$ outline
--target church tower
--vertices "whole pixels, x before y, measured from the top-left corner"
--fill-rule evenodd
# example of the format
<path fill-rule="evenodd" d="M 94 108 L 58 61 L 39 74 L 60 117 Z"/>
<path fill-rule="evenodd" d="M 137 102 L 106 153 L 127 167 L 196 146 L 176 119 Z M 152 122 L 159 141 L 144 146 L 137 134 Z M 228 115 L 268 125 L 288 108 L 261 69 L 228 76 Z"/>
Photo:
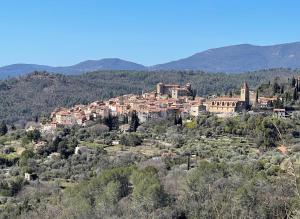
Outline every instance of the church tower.
<path fill-rule="evenodd" d="M 245 102 L 247 107 L 248 105 L 249 107 L 249 88 L 246 82 L 244 82 L 241 88 L 240 100 Z"/>

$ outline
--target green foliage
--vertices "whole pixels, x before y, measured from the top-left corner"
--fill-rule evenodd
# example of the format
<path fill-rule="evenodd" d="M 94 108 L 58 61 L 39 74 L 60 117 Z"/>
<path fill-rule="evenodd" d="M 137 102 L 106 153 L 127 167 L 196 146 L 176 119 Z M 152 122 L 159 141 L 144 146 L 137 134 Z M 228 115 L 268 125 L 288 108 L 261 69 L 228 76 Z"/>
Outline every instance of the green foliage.
<path fill-rule="evenodd" d="M 149 212 L 157 208 L 164 206 L 166 203 L 166 198 L 167 198 L 160 181 L 158 177 L 157 170 L 153 167 L 146 167 L 145 169 L 141 170 L 135 170 L 133 173 L 132 178 L 133 188 L 134 186 L 133 193 L 133 200 L 137 206 L 138 206 L 144 209 Z"/>
<path fill-rule="evenodd" d="M 114 116 L 113 116 L 109 113 L 108 117 L 104 118 L 104 123 L 109 129 L 109 131 L 118 129 L 119 124 L 118 117 Z"/>
<path fill-rule="evenodd" d="M 90 214 L 95 211 L 98 216 L 103 217 L 107 216 L 113 212 L 117 210 L 117 203 L 121 198 L 125 197 L 130 193 L 129 182 L 129 178 L 134 167 L 122 167 L 120 168 L 115 168 L 105 171 L 95 178 L 89 182 L 79 184 L 79 185 L 66 191 L 65 206 L 66 210 L 74 213 L 76 212 L 77 216 L 81 216 Z"/>
<path fill-rule="evenodd" d="M 34 129 L 34 130 L 29 131 L 26 133 L 27 137 L 30 141 L 39 142 L 37 141 L 41 139 L 41 134 L 39 130 L 38 129 Z"/>
<path fill-rule="evenodd" d="M 0 195 L 5 196 L 15 196 L 22 188 L 24 184 L 24 179 L 21 177 L 17 177 L 11 180 L 7 181 L 1 179 L 0 182 Z"/>
<path fill-rule="evenodd" d="M 142 141 L 141 137 L 139 135 L 135 134 L 125 134 L 121 136 L 120 140 L 120 144 L 127 146 L 136 146 L 141 145 Z"/>
<path fill-rule="evenodd" d="M 131 116 L 130 129 L 131 132 L 136 132 L 137 129 L 139 125 L 140 125 L 138 116 L 136 112 L 137 111 L 133 111 Z"/>
<path fill-rule="evenodd" d="M 6 135 L 8 131 L 8 129 L 6 124 L 3 120 L 0 124 L 0 136 Z"/>
<path fill-rule="evenodd" d="M 29 166 L 28 160 L 34 157 L 35 155 L 33 151 L 31 150 L 27 150 L 23 151 L 20 157 L 19 161 L 19 165 L 22 169 L 24 174 L 26 172 L 31 173 L 33 172 L 33 168 Z"/>
<path fill-rule="evenodd" d="M 234 165 L 210 163 L 206 162 L 201 162 L 197 168 L 189 172 L 187 177 L 185 194 L 184 198 L 186 217 L 191 218 L 241 218 L 246 215 L 252 218 L 283 218 L 292 214 L 299 202 L 295 189 L 292 178 L 285 176 L 280 177 L 275 181 L 250 166 L 238 164 Z M 284 193 L 289 194 L 287 197 Z"/>

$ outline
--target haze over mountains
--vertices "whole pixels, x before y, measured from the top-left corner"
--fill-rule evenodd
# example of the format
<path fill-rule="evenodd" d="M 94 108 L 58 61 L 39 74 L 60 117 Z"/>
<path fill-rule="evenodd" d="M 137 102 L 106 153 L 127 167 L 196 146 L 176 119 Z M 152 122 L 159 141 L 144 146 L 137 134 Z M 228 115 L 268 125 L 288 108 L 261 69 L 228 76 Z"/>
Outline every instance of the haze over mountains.
<path fill-rule="evenodd" d="M 268 46 L 256 46 L 248 44 L 235 45 L 211 49 L 198 53 L 186 58 L 162 64 L 151 66 L 145 66 L 136 63 L 123 60 L 116 58 L 110 58 L 98 60 L 90 60 L 79 63 L 75 65 L 62 67 L 55 67 L 43 65 L 29 64 L 16 64 L 5 66 L 0 68 L 0 78 L 4 78 L 22 75 L 35 71 L 45 71 L 54 73 L 71 74 L 77 74 L 99 70 L 136 70 L 140 71 L 163 70 L 201 70 L 211 72 L 221 72 L 234 73 L 272 68 L 300 68 L 300 42 L 294 42 L 296 43 L 291 43 Z"/>

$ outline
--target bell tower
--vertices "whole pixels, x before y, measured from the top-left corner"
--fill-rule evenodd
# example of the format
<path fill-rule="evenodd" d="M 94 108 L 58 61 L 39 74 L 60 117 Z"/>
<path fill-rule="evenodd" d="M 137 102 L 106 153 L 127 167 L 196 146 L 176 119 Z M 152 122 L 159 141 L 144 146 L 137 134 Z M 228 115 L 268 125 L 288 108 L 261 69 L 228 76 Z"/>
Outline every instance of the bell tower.
<path fill-rule="evenodd" d="M 241 89 L 240 100 L 245 102 L 247 107 L 248 105 L 249 107 L 249 88 L 246 82 L 245 81 L 241 87 Z"/>

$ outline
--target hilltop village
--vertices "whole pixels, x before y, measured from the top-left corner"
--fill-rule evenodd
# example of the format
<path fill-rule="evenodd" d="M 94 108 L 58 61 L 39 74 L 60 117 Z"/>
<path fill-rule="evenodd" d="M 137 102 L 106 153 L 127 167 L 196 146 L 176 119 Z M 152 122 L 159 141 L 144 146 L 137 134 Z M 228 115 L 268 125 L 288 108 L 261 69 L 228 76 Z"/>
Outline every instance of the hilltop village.
<path fill-rule="evenodd" d="M 250 110 L 252 105 L 253 106 L 264 108 L 274 105 L 272 103 L 277 100 L 277 97 L 258 97 L 257 93 L 249 90 L 248 84 L 244 82 L 241 87 L 239 96 L 213 96 L 206 98 L 196 96 L 196 94 L 190 83 L 183 85 L 158 83 L 155 91 L 150 92 L 139 95 L 129 94 L 113 98 L 106 101 L 95 101 L 88 105 L 77 105 L 69 109 L 60 107 L 56 109 L 51 113 L 50 122 L 44 128 L 55 128 L 58 126 L 69 126 L 76 125 L 85 126 L 86 122 L 90 120 L 95 120 L 99 118 L 104 118 L 111 116 L 126 118 L 134 112 L 136 113 L 141 123 L 145 122 L 150 119 L 165 118 L 174 116 L 187 117 L 197 117 L 200 112 L 206 112 L 204 111 L 230 116 L 243 111 Z"/>

